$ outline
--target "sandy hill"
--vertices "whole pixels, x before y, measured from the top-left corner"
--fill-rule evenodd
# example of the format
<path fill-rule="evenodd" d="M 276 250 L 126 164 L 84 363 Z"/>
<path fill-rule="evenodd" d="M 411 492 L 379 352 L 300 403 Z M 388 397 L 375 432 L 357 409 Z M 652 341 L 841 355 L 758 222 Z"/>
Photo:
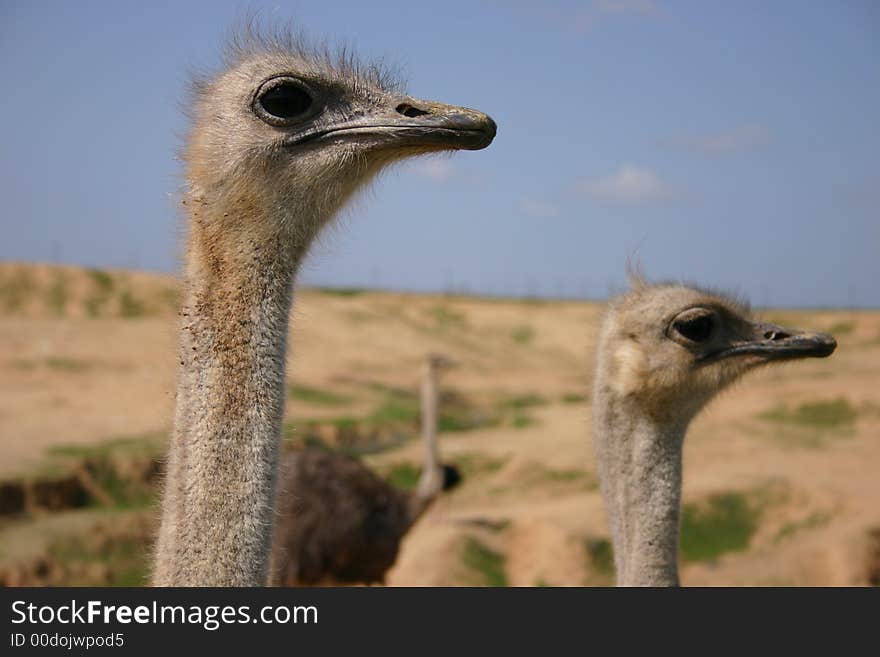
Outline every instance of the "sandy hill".
<path fill-rule="evenodd" d="M 420 360 L 429 349 L 449 354 L 461 364 L 444 379 L 446 413 L 441 441 L 445 459 L 460 464 L 466 475 L 463 485 L 438 503 L 409 536 L 389 583 L 398 585 L 467 584 L 554 585 L 600 584 L 610 582 L 610 553 L 590 446 L 588 388 L 601 304 L 339 290 L 299 290 L 292 331 L 286 435 L 293 444 L 312 436 L 329 448 L 350 450 L 401 485 L 409 485 L 421 454 L 415 435 L 415 392 Z M 686 441 L 682 579 L 685 584 L 868 584 L 880 559 L 880 479 L 875 475 L 880 456 L 880 385 L 880 312 L 812 311 L 766 311 L 767 318 L 834 333 L 841 345 L 834 357 L 756 373 L 721 398 L 695 423 Z M 0 476 L 9 481 L 36 476 L 60 455 L 92 455 L 135 443 L 159 451 L 173 411 L 177 283 L 172 277 L 133 272 L 0 263 Z M 87 567 L 45 566 L 42 582 L 120 581 L 104 563 L 117 553 L 118 537 L 101 539 L 100 546 L 68 548 L 77 532 L 122 525 L 108 517 L 133 518 L 138 546 L 127 553 L 143 556 L 153 516 L 147 504 L 112 507 L 115 492 L 84 508 L 49 514 L 34 508 L 0 521 L 0 564 L 23 563 L 37 555 L 100 553 Z M 130 562 L 126 573 L 143 572 Z"/>

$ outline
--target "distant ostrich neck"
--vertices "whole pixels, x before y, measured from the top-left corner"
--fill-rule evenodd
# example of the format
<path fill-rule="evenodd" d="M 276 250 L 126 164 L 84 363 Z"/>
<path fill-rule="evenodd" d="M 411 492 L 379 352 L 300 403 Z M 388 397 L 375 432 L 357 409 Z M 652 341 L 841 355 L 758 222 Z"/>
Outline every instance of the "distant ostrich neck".
<path fill-rule="evenodd" d="M 265 583 L 276 481 L 276 472 L 284 398 L 286 340 L 294 276 L 309 242 L 277 232 L 228 240 L 223 238 L 223 224 L 239 221 L 258 226 L 279 224 L 226 212 L 224 207 L 188 200 L 199 208 L 193 213 L 187 261 L 180 344 L 181 375 L 178 386 L 177 409 L 168 466 L 168 484 L 154 580 L 158 585 L 261 585 Z M 205 226 L 220 226 L 220 230 L 208 230 Z"/>
<path fill-rule="evenodd" d="M 627 407 L 624 400 L 617 399 L 595 408 L 596 453 L 599 467 L 605 475 L 602 479 L 602 493 L 607 505 L 614 545 L 618 584 L 622 586 L 675 586 L 679 584 L 677 565 L 677 551 L 682 473 L 682 446 L 687 424 L 663 423 Z"/>
<path fill-rule="evenodd" d="M 425 454 L 423 472 L 418 485 L 418 495 L 426 499 L 430 499 L 437 495 L 442 488 L 442 475 L 438 450 L 437 439 L 438 374 L 437 369 L 429 357 L 422 367 L 421 387 L 421 429 Z"/>

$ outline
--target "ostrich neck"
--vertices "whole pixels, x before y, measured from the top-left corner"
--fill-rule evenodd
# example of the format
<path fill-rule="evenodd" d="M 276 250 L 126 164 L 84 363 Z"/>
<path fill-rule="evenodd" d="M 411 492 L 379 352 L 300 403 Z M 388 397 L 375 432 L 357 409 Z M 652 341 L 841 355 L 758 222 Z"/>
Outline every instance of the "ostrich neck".
<path fill-rule="evenodd" d="M 411 506 L 411 517 L 413 521 L 421 515 L 439 494 L 443 487 L 443 475 L 439 457 L 437 439 L 437 407 L 438 403 L 437 380 L 436 371 L 427 363 L 422 370 L 421 391 L 421 429 L 424 453 L 424 465 Z"/>
<path fill-rule="evenodd" d="M 611 525 L 618 586 L 675 586 L 679 585 L 677 563 L 682 467 L 682 445 L 687 423 L 662 423 L 625 405 L 621 400 L 603 407 L 597 405 L 594 436 L 603 496 Z"/>
<path fill-rule="evenodd" d="M 306 248 L 279 234 L 226 239 L 218 229 L 209 235 L 199 216 L 194 214 L 188 251 L 179 356 L 181 366 L 157 554 L 154 583 L 160 585 L 196 586 L 252 586 L 265 584 L 272 525 L 284 397 L 286 341 L 294 275 Z M 225 215 L 224 228 L 229 228 L 235 219 L 254 224 L 254 218 Z"/>

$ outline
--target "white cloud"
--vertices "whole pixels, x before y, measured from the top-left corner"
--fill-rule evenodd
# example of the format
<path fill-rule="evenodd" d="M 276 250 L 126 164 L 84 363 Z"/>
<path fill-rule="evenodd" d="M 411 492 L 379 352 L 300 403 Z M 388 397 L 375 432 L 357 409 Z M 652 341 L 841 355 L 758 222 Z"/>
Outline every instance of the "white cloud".
<path fill-rule="evenodd" d="M 630 165 L 623 165 L 618 172 L 608 176 L 583 180 L 576 184 L 577 192 L 594 200 L 613 203 L 630 204 L 642 204 L 674 200 L 679 197 L 680 193 L 664 183 L 655 172 Z"/>
<path fill-rule="evenodd" d="M 755 149 L 764 146 L 770 142 L 770 136 L 765 127 L 751 125 L 753 126 L 743 126 L 726 132 L 697 136 L 678 136 L 662 140 L 661 145 L 670 148 L 697 152 L 710 155 L 725 154 Z"/>
<path fill-rule="evenodd" d="M 412 172 L 419 177 L 425 179 L 438 183 L 445 183 L 456 175 L 456 170 L 454 164 L 449 160 L 433 158 L 435 159 L 424 159 L 413 162 Z"/>
<path fill-rule="evenodd" d="M 522 212 L 533 217 L 544 218 L 548 218 L 558 216 L 560 212 L 560 208 L 556 205 L 532 199 L 523 199 L 520 204 L 519 207 Z"/>

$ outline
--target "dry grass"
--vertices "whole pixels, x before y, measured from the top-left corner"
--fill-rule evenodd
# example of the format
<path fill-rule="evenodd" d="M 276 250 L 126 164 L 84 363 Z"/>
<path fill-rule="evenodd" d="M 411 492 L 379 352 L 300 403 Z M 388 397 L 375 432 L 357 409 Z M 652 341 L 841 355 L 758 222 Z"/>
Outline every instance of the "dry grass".
<path fill-rule="evenodd" d="M 417 395 L 420 365 L 426 351 L 444 352 L 461 364 L 442 378 L 441 441 L 442 460 L 456 464 L 464 475 L 461 485 L 439 500 L 408 536 L 388 582 L 395 585 L 488 583 L 570 585 L 610 583 L 612 558 L 591 448 L 589 388 L 601 304 L 388 293 L 353 290 L 300 290 L 292 324 L 286 427 L 289 436 L 306 438 L 309 426 L 327 425 L 347 436 L 383 430 L 362 454 L 366 463 L 401 486 L 412 485 L 421 467 Z M 790 364 L 753 374 L 722 397 L 694 422 L 685 445 L 685 468 L 682 583 L 686 584 L 864 584 L 864 566 L 850 553 L 878 523 L 880 428 L 880 312 L 785 311 L 785 324 L 837 332 L 840 346 L 831 359 Z M 153 448 L 160 452 L 173 412 L 178 291 L 173 278 L 133 272 L 3 264 L 0 273 L 0 476 L 45 470 L 48 463 L 134 448 L 125 442 L 109 445 L 115 437 L 154 436 Z M 18 520 L 1 528 L 0 562 L 47 551 L 52 526 L 87 533 L 97 518 L 85 509 L 68 522 L 64 515 Z M 782 482 L 795 501 L 769 507 L 749 493 L 773 481 Z M 144 513 L 139 501 L 115 511 L 122 518 Z M 79 573 L 107 577 L 83 555 Z M 109 479 L 103 483 L 124 504 L 127 493 Z M 326 430 L 317 446 L 341 450 Z M 58 553 L 72 555 L 82 548 L 73 543 Z M 711 502 L 720 490 L 729 494 Z"/>

